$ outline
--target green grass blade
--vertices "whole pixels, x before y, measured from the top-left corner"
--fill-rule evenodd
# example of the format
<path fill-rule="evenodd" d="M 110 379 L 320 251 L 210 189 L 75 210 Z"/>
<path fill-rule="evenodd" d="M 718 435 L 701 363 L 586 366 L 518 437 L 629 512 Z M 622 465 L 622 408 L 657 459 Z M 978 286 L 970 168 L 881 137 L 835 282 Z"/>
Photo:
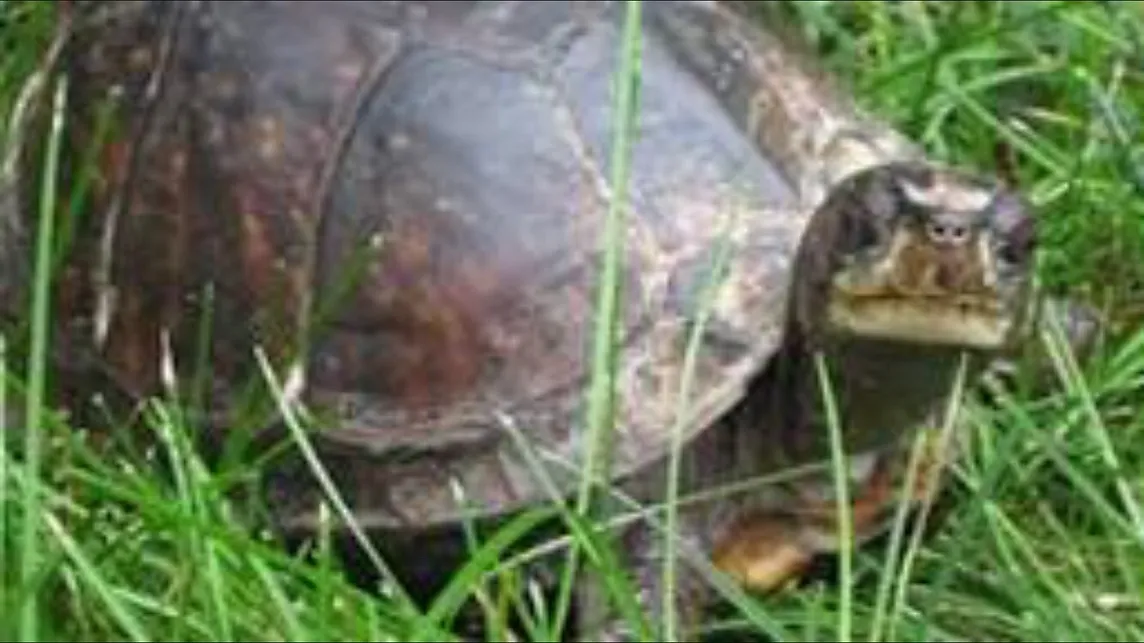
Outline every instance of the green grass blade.
<path fill-rule="evenodd" d="M 577 509 L 582 513 L 586 512 L 592 496 L 593 481 L 597 479 L 607 480 L 608 476 L 601 473 L 601 466 L 606 473 L 607 452 L 614 416 L 614 377 L 616 369 L 617 329 L 622 297 L 621 278 L 623 271 L 623 240 L 626 215 L 630 157 L 636 126 L 640 47 L 641 7 L 640 0 L 629 0 L 624 4 L 626 9 L 619 69 L 613 83 L 615 90 L 610 184 L 611 194 L 603 235 L 603 258 L 597 296 L 591 378 L 587 415 L 588 433 L 586 437 L 585 473 L 578 498 Z"/>
<path fill-rule="evenodd" d="M 414 602 L 391 569 L 355 520 L 352 513 L 345 503 L 314 450 L 281 386 L 274 375 L 273 368 L 263 350 L 257 348 L 255 354 L 264 377 L 278 406 L 283 420 L 330 502 L 338 512 L 341 519 L 361 546 L 375 569 L 389 584 L 399 607 L 405 610 L 408 615 L 415 620 L 423 619 Z"/>
<path fill-rule="evenodd" d="M 840 561 L 839 588 L 838 641 L 845 642 L 852 641 L 853 585 L 853 541 L 852 506 L 849 493 L 850 467 L 847 461 L 842 440 L 842 429 L 834 392 L 825 358 L 820 352 L 816 352 L 814 358 L 830 436 L 831 459 L 838 520 L 839 556 Z"/>
<path fill-rule="evenodd" d="M 890 594 L 895 577 L 894 570 L 898 567 L 908 514 L 913 507 L 908 498 L 902 498 L 898 504 L 886 549 L 886 557 L 887 561 L 880 578 L 875 600 L 874 617 L 869 638 L 871 643 L 883 640 L 883 632 L 888 614 Z M 906 490 L 915 488 L 927 436 L 919 434 L 911 449 L 911 455 L 903 485 Z"/>
<path fill-rule="evenodd" d="M 1099 447 L 1101 457 L 1106 467 L 1116 475 L 1116 487 L 1124 508 L 1135 528 L 1136 537 L 1144 543 L 1144 511 L 1140 502 L 1136 497 L 1123 474 L 1123 469 L 1091 392 L 1086 383 L 1074 356 L 1069 349 L 1064 331 L 1055 315 L 1049 315 L 1042 340 L 1064 382 L 1069 389 L 1079 395 L 1092 428 L 1091 435 Z"/>
<path fill-rule="evenodd" d="M 48 349 L 52 235 L 57 193 L 57 181 L 66 99 L 66 80 L 62 79 L 57 82 L 53 95 L 51 126 L 41 182 L 41 204 L 37 234 L 36 266 L 34 276 L 32 306 L 32 331 L 26 411 L 27 420 L 24 458 L 30 479 L 39 480 L 40 474 L 46 373 L 48 358 Z M 37 641 L 38 598 L 32 584 L 33 577 L 38 573 L 39 553 L 37 522 L 36 517 L 41 514 L 38 495 L 32 486 L 24 486 L 23 503 L 23 527 L 21 571 L 22 586 L 27 592 L 20 613 L 20 637 L 26 641 Z"/>
<path fill-rule="evenodd" d="M 490 570 L 506 550 L 542 523 L 556 515 L 555 508 L 543 506 L 533 510 L 527 511 L 515 517 L 500 529 L 480 547 L 476 549 L 462 567 L 454 571 L 447 586 L 439 593 L 433 603 L 426 612 L 425 624 L 435 624 L 449 621 L 455 616 L 473 586 L 477 584 L 479 578 Z M 436 640 L 434 631 L 421 627 L 416 632 L 412 640 Z"/>
<path fill-rule="evenodd" d="M 541 460 L 511 416 L 501 414 L 501 423 L 504 429 L 513 439 L 531 472 L 535 475 L 552 503 L 558 509 L 570 536 L 559 541 L 570 551 L 584 550 L 599 573 L 609 594 L 616 602 L 616 608 L 631 631 L 638 633 L 638 640 L 648 640 L 651 635 L 636 600 L 637 588 L 633 587 L 626 575 L 627 570 L 613 558 L 611 544 L 600 537 L 601 529 L 608 527 L 591 522 L 568 506 Z M 552 618 L 551 639 L 565 628 L 568 604 L 571 600 L 572 589 L 570 577 L 562 576 L 562 584 L 557 597 L 556 612 Z M 603 481 L 596 481 L 606 488 L 613 500 L 627 501 L 616 490 L 608 489 Z M 531 559 L 527 552 L 510 559 L 510 564 L 522 563 Z M 564 462 L 554 463 L 571 471 L 572 464 Z"/>
<path fill-rule="evenodd" d="M 285 595 L 279 575 L 275 574 L 256 551 L 249 552 L 247 558 L 248 562 L 261 584 L 265 589 L 276 610 L 276 615 L 281 623 L 285 634 L 285 638 L 292 641 L 304 641 L 303 630 L 295 610 Z"/>
<path fill-rule="evenodd" d="M 896 587 L 894 607 L 889 625 L 889 637 L 892 641 L 896 635 L 895 625 L 899 621 L 915 560 L 922 546 L 922 537 L 939 488 L 940 465 L 944 463 L 939 463 L 939 469 L 927 472 L 931 478 L 925 486 L 927 493 L 920 506 L 917 520 L 901 564 L 901 569 Z M 938 438 L 937 452 L 943 459 L 954 444 L 954 434 L 961 426 L 958 413 L 965 398 L 966 393 L 968 364 L 966 354 L 962 352 Z"/>
<path fill-rule="evenodd" d="M 141 642 L 153 640 L 140 623 L 123 602 L 119 600 L 114 589 L 101 576 L 95 563 L 87 558 L 78 544 L 70 537 L 56 518 L 51 513 L 44 513 L 42 518 L 48 530 L 52 534 L 69 557 L 76 565 L 81 575 L 86 582 L 98 595 L 114 620 L 132 640 Z"/>
<path fill-rule="evenodd" d="M 8 359 L 8 344 L 6 336 L 0 335 L 0 610 L 6 613 L 12 608 L 9 584 L 2 574 L 10 569 L 8 560 L 9 548 L 7 543 L 9 508 L 9 464 L 8 441 L 13 429 L 9 427 L 9 415 L 7 393 L 9 386 Z"/>
<path fill-rule="evenodd" d="M 699 307 L 690 332 L 677 401 L 676 422 L 673 428 L 666 484 L 665 503 L 666 507 L 665 526 L 666 535 L 664 546 L 662 612 L 663 616 L 664 638 L 670 641 L 679 640 L 680 633 L 676 608 L 677 580 L 677 552 L 679 480 L 683 446 L 683 429 L 689 414 L 689 406 L 696 362 L 703 332 L 708 321 L 715 292 L 720 284 L 730 256 L 730 245 L 723 236 L 716 250 L 711 277 L 704 287 L 698 302 Z"/>
<path fill-rule="evenodd" d="M 607 480 L 608 475 L 598 475 L 601 469 L 606 472 L 610 461 L 610 442 L 613 429 L 618 320 L 622 298 L 621 279 L 623 272 L 623 240 L 626 216 L 630 158 L 636 128 L 641 40 L 641 0 L 626 0 L 618 69 L 612 81 L 614 88 L 610 169 L 611 196 L 603 232 L 603 257 L 597 292 L 591 375 L 587 414 L 587 434 L 583 436 L 585 448 L 584 469 L 577 500 L 577 512 L 587 516 L 594 496 L 592 492 L 596 479 Z M 569 551 L 558 604 L 556 622 L 561 628 L 566 621 L 572 598 L 572 584 L 578 569 L 579 548 L 574 546 Z"/>

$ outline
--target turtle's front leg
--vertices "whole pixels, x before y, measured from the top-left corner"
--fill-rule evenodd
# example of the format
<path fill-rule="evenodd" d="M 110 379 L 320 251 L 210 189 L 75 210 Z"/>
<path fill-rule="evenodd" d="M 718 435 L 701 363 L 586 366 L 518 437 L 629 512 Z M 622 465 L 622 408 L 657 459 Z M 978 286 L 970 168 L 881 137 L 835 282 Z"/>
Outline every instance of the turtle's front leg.
<path fill-rule="evenodd" d="M 816 556 L 835 553 L 840 545 L 832 478 L 826 475 L 804 479 L 790 486 L 788 501 L 771 509 L 741 513 L 721 534 L 713 549 L 713 562 L 716 568 L 753 592 L 766 594 L 800 577 Z M 852 463 L 852 494 L 849 507 L 853 532 L 849 535 L 855 545 L 869 541 L 887 530 L 900 501 L 913 511 L 940 489 L 942 468 L 956 449 L 951 445 L 942 444 L 937 429 L 923 429 L 913 484 L 905 486 L 911 454 L 909 449 L 891 449 L 885 452 L 863 454 Z"/>
<path fill-rule="evenodd" d="M 629 527 L 618 544 L 618 553 L 637 590 L 637 602 L 650 628 L 650 640 L 666 640 L 664 605 L 664 543 L 662 534 L 642 522 Z M 677 637 L 681 640 L 694 640 L 706 608 L 713 597 L 713 591 L 702 575 L 689 563 L 681 550 L 686 548 L 691 555 L 709 555 L 701 525 L 681 515 L 677 536 L 675 584 L 671 596 L 677 618 Z M 585 641 L 625 641 L 640 640 L 639 634 L 617 609 L 615 600 L 603 586 L 597 571 L 593 569 L 577 591 L 577 639 Z"/>

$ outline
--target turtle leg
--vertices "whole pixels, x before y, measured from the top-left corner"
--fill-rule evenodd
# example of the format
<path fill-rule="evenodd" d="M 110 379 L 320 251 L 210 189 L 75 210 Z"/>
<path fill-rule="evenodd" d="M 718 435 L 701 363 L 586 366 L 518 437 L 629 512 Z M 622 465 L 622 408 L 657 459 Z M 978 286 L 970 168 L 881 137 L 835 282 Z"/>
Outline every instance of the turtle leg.
<path fill-rule="evenodd" d="M 663 575 L 663 539 L 659 533 L 643 523 L 637 523 L 626 530 L 620 543 L 620 553 L 637 590 L 636 602 L 650 625 L 652 640 L 665 640 L 662 630 L 665 619 L 663 604 L 665 585 Z M 577 641 L 630 641 L 638 638 L 623 617 L 617 613 L 597 576 L 579 586 L 577 598 Z M 672 596 L 678 621 L 678 633 L 682 640 L 694 640 L 705 608 L 712 600 L 714 592 L 700 573 L 687 563 L 686 557 L 677 553 L 676 578 Z M 708 549 L 702 526 L 701 516 L 682 514 L 679 520 L 677 535 L 678 548 L 701 557 Z"/>
<path fill-rule="evenodd" d="M 753 592 L 769 593 L 798 580 L 818 555 L 835 552 L 838 548 L 837 511 L 832 495 L 832 480 L 828 477 L 805 482 L 791 491 L 801 497 L 785 511 L 758 511 L 740 517 L 715 544 L 712 553 L 714 566 Z M 852 488 L 851 511 L 854 542 L 859 544 L 870 540 L 887 531 L 899 502 L 905 502 L 913 510 L 938 489 L 942 462 L 948 460 L 950 453 L 942 451 L 937 429 L 925 429 L 914 485 L 904 488 L 904 474 L 909 464 L 909 450 L 895 449 L 872 457 L 873 463 Z"/>
<path fill-rule="evenodd" d="M 818 555 L 838 550 L 836 511 L 832 478 L 828 474 L 794 483 L 778 503 L 770 502 L 753 511 L 736 504 L 682 513 L 677 534 L 679 550 L 710 559 L 714 568 L 752 592 L 766 594 L 799 579 Z M 851 502 L 855 542 L 864 542 L 886 531 L 900 500 L 915 507 L 932 494 L 942 463 L 951 453 L 942 451 L 938 430 L 926 429 L 914 484 L 906 490 L 901 484 L 910 459 L 909 449 L 894 448 L 886 452 L 857 457 L 850 477 L 855 480 Z M 641 522 L 629 528 L 620 544 L 620 554 L 638 589 L 637 602 L 653 627 L 652 636 L 663 636 L 654 630 L 664 624 L 662 536 Z M 589 577 L 579 586 L 577 600 L 577 640 L 626 641 L 637 638 L 622 618 L 617 615 L 598 579 Z M 706 609 L 718 596 L 704 574 L 690 565 L 686 556 L 677 556 L 677 576 L 672 595 L 679 620 L 679 634 L 686 640 L 694 640 Z"/>

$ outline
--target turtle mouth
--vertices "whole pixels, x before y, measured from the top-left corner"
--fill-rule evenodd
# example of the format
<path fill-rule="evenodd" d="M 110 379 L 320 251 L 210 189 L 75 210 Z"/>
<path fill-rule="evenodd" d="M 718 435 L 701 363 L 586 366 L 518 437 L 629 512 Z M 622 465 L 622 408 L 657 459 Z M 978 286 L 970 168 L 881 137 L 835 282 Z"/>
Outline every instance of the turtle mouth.
<path fill-rule="evenodd" d="M 987 233 L 955 248 L 938 246 L 911 229 L 898 228 L 884 252 L 851 255 L 843 260 L 843 266 L 835 273 L 830 285 L 827 310 L 828 321 L 836 332 L 856 337 L 1000 351 L 1009 344 L 1018 323 L 1020 295 L 1025 274 L 1002 270 Z"/>
<path fill-rule="evenodd" d="M 889 294 L 873 295 L 856 295 L 837 291 L 829 307 L 830 322 L 837 329 L 841 329 L 852 335 L 867 338 L 964 347 L 988 350 L 1000 350 L 1007 346 L 1014 325 L 1010 317 L 1001 313 L 998 302 L 987 300 L 952 300 L 926 296 Z"/>

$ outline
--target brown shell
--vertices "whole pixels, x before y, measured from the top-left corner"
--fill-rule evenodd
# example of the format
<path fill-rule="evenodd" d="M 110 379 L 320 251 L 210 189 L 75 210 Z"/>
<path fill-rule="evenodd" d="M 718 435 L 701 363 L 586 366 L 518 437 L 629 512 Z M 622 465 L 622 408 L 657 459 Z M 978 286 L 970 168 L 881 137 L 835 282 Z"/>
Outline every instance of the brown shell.
<path fill-rule="evenodd" d="M 234 408 L 246 377 L 260 379 L 252 348 L 261 344 L 282 370 L 302 350 L 304 399 L 326 429 L 318 443 L 367 527 L 452 521 L 459 513 L 451 482 L 481 511 L 498 512 L 548 495 L 513 435 L 521 436 L 558 489 L 571 490 L 582 456 L 596 292 L 609 199 L 610 119 L 623 4 L 606 2 L 228 2 L 72 5 L 77 32 L 68 60 L 76 121 L 72 149 L 86 149 L 100 98 L 115 97 L 118 131 L 103 153 L 102 170 L 71 275 L 83 275 L 64 286 L 69 315 L 87 323 L 118 378 L 138 394 L 160 387 L 166 332 L 179 375 L 192 375 L 203 316 L 209 316 L 215 408 Z M 683 431 L 693 437 L 733 404 L 779 343 L 792 258 L 809 212 L 830 181 L 860 166 L 911 152 L 894 133 L 876 126 L 827 90 L 770 36 L 726 7 L 710 2 L 645 2 L 640 124 L 633 153 L 624 247 L 613 472 L 625 477 L 664 456 L 677 420 L 687 338 L 712 264 L 725 247 L 730 259 L 699 349 Z M 317 494 L 292 489 L 281 496 L 285 523 L 303 524 L 314 517 Z"/>

